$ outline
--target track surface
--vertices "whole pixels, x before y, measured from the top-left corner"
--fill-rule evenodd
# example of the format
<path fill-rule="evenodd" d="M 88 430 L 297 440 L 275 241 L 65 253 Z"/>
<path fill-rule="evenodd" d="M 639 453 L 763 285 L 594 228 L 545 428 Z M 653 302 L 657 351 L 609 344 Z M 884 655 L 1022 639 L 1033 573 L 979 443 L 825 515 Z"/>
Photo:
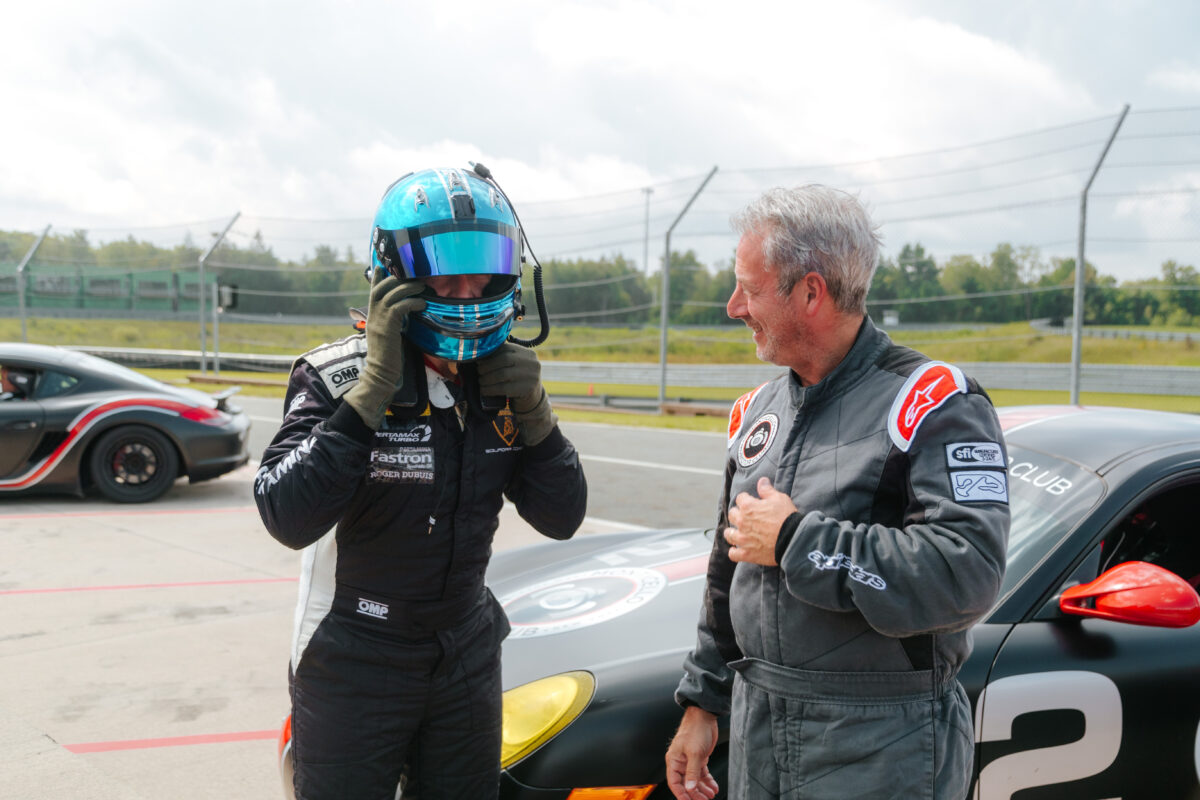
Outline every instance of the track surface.
<path fill-rule="evenodd" d="M 276 543 L 261 527 L 250 490 L 254 464 L 214 481 L 191 486 L 181 481 L 161 499 L 146 506 L 118 506 L 95 499 L 0 497 L 0 537 L 5 553 L 0 570 L 0 798 L 31 800 L 67 798 L 268 798 L 280 796 L 274 738 L 287 707 L 286 670 L 299 555 Z M 725 443 L 722 435 L 565 423 L 563 429 L 582 453 L 590 491 L 588 518 L 579 535 L 640 528 L 701 527 L 713 524 Z M 279 424 L 280 400 L 241 399 L 253 419 L 251 453 L 255 461 Z M 497 550 L 522 546 L 540 538 L 507 507 L 496 542 Z"/>

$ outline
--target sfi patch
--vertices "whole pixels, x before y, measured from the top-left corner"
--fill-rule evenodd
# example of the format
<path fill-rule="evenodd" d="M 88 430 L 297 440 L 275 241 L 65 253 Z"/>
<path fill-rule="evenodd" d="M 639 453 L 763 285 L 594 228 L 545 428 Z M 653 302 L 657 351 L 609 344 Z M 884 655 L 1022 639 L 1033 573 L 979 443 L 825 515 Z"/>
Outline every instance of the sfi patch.
<path fill-rule="evenodd" d="M 629 613 L 653 600 L 667 586 L 667 576 L 655 570 L 635 567 L 616 567 L 572 574 L 544 581 L 499 598 L 512 627 L 510 638 L 533 638 L 564 633 L 599 624 Z"/>
<path fill-rule="evenodd" d="M 903 453 L 908 451 L 920 425 L 929 414 L 941 406 L 954 394 L 967 392 L 967 385 L 965 375 L 955 366 L 937 361 L 924 364 L 911 374 L 895 398 L 888 416 L 888 431 L 893 442 Z"/>
<path fill-rule="evenodd" d="M 770 448 L 778 432 L 779 426 L 779 417 L 773 413 L 766 413 L 757 419 L 750 427 L 738 446 L 737 459 L 740 466 L 744 468 L 752 465 L 761 459 Z"/>
<path fill-rule="evenodd" d="M 950 475 L 954 498 L 958 502 L 1008 502 L 1007 476 L 1005 472 L 990 470 L 954 471 Z"/>
<path fill-rule="evenodd" d="M 1003 454 L 1000 444 L 995 442 L 967 442 L 946 445 L 946 456 L 947 466 L 951 468 L 972 467 L 1000 467 L 1004 465 Z"/>

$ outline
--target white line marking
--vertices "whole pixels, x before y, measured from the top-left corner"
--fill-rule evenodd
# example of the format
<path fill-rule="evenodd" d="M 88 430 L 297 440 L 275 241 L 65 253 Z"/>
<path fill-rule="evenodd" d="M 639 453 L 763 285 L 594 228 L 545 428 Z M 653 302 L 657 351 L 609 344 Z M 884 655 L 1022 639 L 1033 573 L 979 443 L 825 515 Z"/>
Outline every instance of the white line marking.
<path fill-rule="evenodd" d="M 644 526 L 631 524 L 589 516 L 585 516 L 584 521 L 585 523 L 605 526 L 610 527 L 618 531 L 622 531 L 635 532 L 652 530 Z"/>

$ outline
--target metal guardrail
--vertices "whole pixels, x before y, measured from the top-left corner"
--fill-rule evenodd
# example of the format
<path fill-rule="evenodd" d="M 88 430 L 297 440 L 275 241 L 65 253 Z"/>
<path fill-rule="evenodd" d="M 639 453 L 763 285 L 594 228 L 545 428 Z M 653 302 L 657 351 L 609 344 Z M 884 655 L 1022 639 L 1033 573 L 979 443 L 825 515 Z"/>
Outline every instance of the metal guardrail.
<path fill-rule="evenodd" d="M 1183 367 L 1083 364 L 1081 377 L 1082 391 L 1093 392 L 1200 396 L 1200 367 Z M 1066 363 L 1033 363 L 978 362 L 957 364 L 986 389 L 1042 390 L 1065 391 L 1069 389 L 1070 365 Z M 659 385 L 660 375 L 658 364 L 599 362 L 575 362 L 547 360 L 542 362 L 543 376 L 546 381 L 587 384 Z M 667 385 L 718 388 L 752 388 L 781 375 L 783 368 L 765 364 L 749 365 L 667 364 Z M 196 351 L 77 346 L 68 348 L 85 352 L 128 365 L 194 368 L 200 364 L 200 353 Z M 296 358 L 292 355 L 239 354 L 222 352 L 219 359 L 223 370 L 287 372 Z"/>

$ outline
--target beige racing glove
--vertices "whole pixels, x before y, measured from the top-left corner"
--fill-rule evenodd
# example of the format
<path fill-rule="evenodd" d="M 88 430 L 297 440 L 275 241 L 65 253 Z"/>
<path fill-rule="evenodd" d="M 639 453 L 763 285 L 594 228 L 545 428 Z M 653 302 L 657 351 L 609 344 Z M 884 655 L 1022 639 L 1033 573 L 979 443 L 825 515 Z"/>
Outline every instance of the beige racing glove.
<path fill-rule="evenodd" d="M 540 364 L 533 350 L 507 341 L 492 354 L 478 361 L 480 394 L 484 396 L 506 396 L 509 400 L 509 406 L 517 420 L 521 442 L 532 447 L 544 440 L 557 423 L 557 418 L 552 409 L 540 378 Z"/>
<path fill-rule="evenodd" d="M 425 309 L 426 301 L 416 296 L 426 288 L 424 282 L 418 279 L 400 280 L 390 275 L 380 278 L 384 273 L 376 271 L 376 279 L 372 286 L 368 308 L 366 335 L 367 343 L 366 362 L 357 382 L 345 395 L 345 402 L 352 406 L 368 427 L 377 431 L 382 423 L 386 410 L 403 379 L 404 361 L 404 333 L 407 326 L 407 314 Z"/>

